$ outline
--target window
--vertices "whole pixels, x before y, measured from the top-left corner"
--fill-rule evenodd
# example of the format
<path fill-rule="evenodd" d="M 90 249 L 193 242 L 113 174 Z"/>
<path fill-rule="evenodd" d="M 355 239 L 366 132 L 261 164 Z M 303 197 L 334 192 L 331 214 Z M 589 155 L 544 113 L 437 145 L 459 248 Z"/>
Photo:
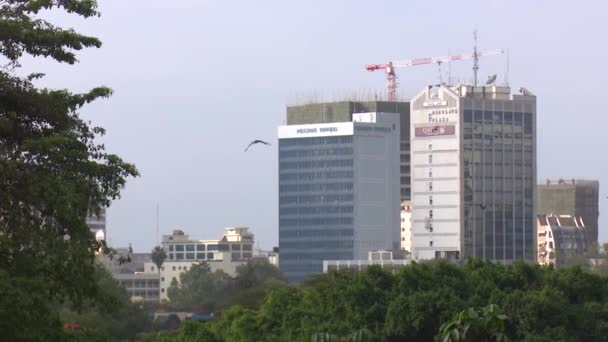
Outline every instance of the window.
<path fill-rule="evenodd" d="M 232 250 L 235 251 L 240 251 L 241 249 L 241 245 L 239 244 L 232 244 Z"/>
<path fill-rule="evenodd" d="M 194 251 L 195 247 L 194 245 L 186 245 L 186 251 Z"/>
<path fill-rule="evenodd" d="M 169 251 L 174 251 L 174 246 L 173 245 L 169 245 Z"/>
<path fill-rule="evenodd" d="M 183 268 L 180 266 L 178 266 L 178 270 L 181 270 Z"/>
<path fill-rule="evenodd" d="M 218 245 L 216 244 L 211 244 L 207 245 L 207 250 L 210 251 L 217 251 L 218 249 Z"/>
<path fill-rule="evenodd" d="M 251 251 L 252 249 L 252 245 L 248 244 L 244 244 L 246 245 L 242 245 L 242 250 L 245 251 Z"/>
<path fill-rule="evenodd" d="M 205 249 L 205 245 L 203 244 L 199 244 L 196 249 L 198 250 L 196 251 L 204 251 Z"/>
<path fill-rule="evenodd" d="M 429 163 L 430 165 L 433 161 L 433 158 L 432 157 L 434 156 L 430 155 L 429 156 L 428 160 L 429 158 Z"/>
<path fill-rule="evenodd" d="M 432 247 L 433 245 L 433 241 L 429 241 L 429 246 Z"/>
<path fill-rule="evenodd" d="M 432 182 L 429 182 L 428 185 L 429 191 L 432 191 L 433 190 L 433 186 Z"/>
<path fill-rule="evenodd" d="M 184 259 L 184 255 L 183 253 L 180 253 L 176 254 L 176 259 L 178 260 L 182 260 Z"/>
<path fill-rule="evenodd" d="M 226 244 L 219 244 L 218 247 L 219 250 L 222 251 L 229 251 L 230 249 L 230 245 Z"/>
<path fill-rule="evenodd" d="M 161 270 L 164 271 L 165 269 L 164 265 L 163 267 L 162 265 Z"/>
<path fill-rule="evenodd" d="M 197 258 L 197 259 L 202 260 L 206 259 L 205 258 L 205 253 L 198 253 L 196 254 Z"/>
<path fill-rule="evenodd" d="M 429 205 L 433 205 L 433 197 L 431 196 L 429 196 Z"/>
<path fill-rule="evenodd" d="M 183 269 L 185 271 L 187 271 L 188 268 L 186 267 L 188 266 L 184 266 Z"/>
<path fill-rule="evenodd" d="M 172 270 L 175 271 L 176 269 L 175 265 L 174 267 L 173 265 Z"/>
<path fill-rule="evenodd" d="M 174 259 L 174 254 L 172 253 L 169 254 L 169 259 L 172 260 Z"/>
<path fill-rule="evenodd" d="M 207 259 L 209 260 L 213 260 L 214 258 L 214 253 L 207 253 Z"/>
<path fill-rule="evenodd" d="M 431 149 L 432 151 L 433 146 L 431 142 L 428 146 L 430 151 Z"/>
<path fill-rule="evenodd" d="M 194 260 L 195 253 L 186 253 L 186 259 L 190 260 Z"/>
<path fill-rule="evenodd" d="M 429 178 L 432 178 L 433 177 L 433 173 L 432 169 L 429 169 L 429 173 L 428 174 Z"/>
<path fill-rule="evenodd" d="M 161 281 L 164 282 L 165 280 L 165 278 L 163 277 L 161 277 Z"/>
<path fill-rule="evenodd" d="M 149 269 L 151 269 L 151 271 L 155 271 L 155 267 L 153 266 Z"/>
<path fill-rule="evenodd" d="M 429 210 L 429 218 L 431 218 L 432 220 L 433 216 L 433 210 L 431 210 L 433 209 Z"/>
<path fill-rule="evenodd" d="M 176 245 L 175 248 L 176 251 L 184 251 L 184 245 Z"/>

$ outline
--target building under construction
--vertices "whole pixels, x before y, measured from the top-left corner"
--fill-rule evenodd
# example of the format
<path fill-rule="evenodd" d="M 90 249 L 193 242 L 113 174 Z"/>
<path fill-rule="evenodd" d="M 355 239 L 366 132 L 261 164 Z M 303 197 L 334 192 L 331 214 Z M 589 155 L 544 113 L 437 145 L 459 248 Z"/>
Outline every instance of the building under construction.
<path fill-rule="evenodd" d="M 595 180 L 578 180 L 574 179 L 568 180 L 560 179 L 558 180 L 547 180 L 546 183 L 538 186 L 538 195 L 537 212 L 540 214 L 574 215 L 581 218 L 586 228 L 585 230 L 586 242 L 588 247 L 598 243 L 598 226 L 599 210 L 598 206 L 599 194 L 599 181 Z"/>

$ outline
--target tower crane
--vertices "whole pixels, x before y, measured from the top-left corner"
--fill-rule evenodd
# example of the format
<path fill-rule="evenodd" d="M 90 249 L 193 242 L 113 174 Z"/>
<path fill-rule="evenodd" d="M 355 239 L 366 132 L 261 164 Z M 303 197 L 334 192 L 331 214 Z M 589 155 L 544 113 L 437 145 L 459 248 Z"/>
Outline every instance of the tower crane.
<path fill-rule="evenodd" d="M 409 67 L 432 64 L 436 64 L 441 68 L 441 64 L 447 62 L 473 59 L 475 62 L 473 67 L 475 76 L 475 86 L 477 82 L 478 58 L 494 55 L 499 55 L 504 53 L 504 49 L 491 50 L 478 52 L 476 48 L 473 53 L 465 54 L 440 56 L 409 59 L 404 60 L 392 61 L 382 64 L 369 64 L 365 66 L 365 69 L 369 71 L 384 70 L 386 75 L 387 97 L 389 101 L 396 101 L 397 77 L 395 73 L 395 68 Z"/>

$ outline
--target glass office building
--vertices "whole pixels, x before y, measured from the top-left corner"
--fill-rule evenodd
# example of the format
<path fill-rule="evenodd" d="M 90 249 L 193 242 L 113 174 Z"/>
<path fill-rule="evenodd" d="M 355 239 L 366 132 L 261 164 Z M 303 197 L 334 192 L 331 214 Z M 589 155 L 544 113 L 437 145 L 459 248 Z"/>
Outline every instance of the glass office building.
<path fill-rule="evenodd" d="M 280 253 L 279 266 L 291 282 L 300 282 L 312 274 L 321 273 L 324 260 L 341 260 L 364 259 L 369 251 L 392 248 L 399 243 L 399 200 L 400 196 L 399 141 L 399 115 L 388 113 L 364 113 L 353 115 L 353 122 L 348 122 L 302 125 L 279 126 L 279 245 Z"/>
<path fill-rule="evenodd" d="M 418 95 L 412 103 L 412 154 L 417 155 L 412 163 L 413 185 L 414 248 L 420 258 L 432 258 L 443 257 L 453 259 L 475 257 L 499 261 L 520 259 L 535 261 L 536 128 L 536 98 L 523 88 L 521 95 L 511 95 L 509 87 L 492 86 L 475 87 L 469 86 L 428 88 Z"/>

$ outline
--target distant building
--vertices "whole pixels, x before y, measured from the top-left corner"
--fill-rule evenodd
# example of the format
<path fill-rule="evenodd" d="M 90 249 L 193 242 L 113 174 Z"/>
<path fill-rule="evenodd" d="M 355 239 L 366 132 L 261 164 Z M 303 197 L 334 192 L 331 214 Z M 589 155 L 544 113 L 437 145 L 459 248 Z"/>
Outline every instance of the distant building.
<path fill-rule="evenodd" d="M 248 231 L 249 227 L 231 227 L 225 228 L 226 232 L 219 240 L 192 240 L 180 230 L 175 230 L 172 235 L 164 235 L 162 238 L 162 246 L 167 253 L 167 261 L 206 261 L 223 260 L 226 254 L 230 254 L 230 260 L 246 260 L 251 258 L 253 253 L 254 235 Z"/>
<path fill-rule="evenodd" d="M 101 208 L 99 215 L 92 214 L 86 218 L 86 223 L 89 227 L 90 231 L 94 234 L 97 240 L 107 240 L 106 214 L 106 208 Z"/>
<path fill-rule="evenodd" d="M 395 253 L 392 251 L 372 251 L 368 253 L 368 258 L 364 260 L 323 260 L 323 272 L 326 273 L 332 271 L 350 270 L 361 271 L 371 265 L 380 265 L 383 269 L 395 271 L 410 263 L 412 259 L 404 257 L 407 255 L 400 253 Z"/>
<path fill-rule="evenodd" d="M 585 226 L 583 220 L 579 217 L 568 215 L 538 215 L 537 224 L 537 231 L 538 253 L 537 262 L 542 265 L 553 265 L 557 267 L 565 266 L 573 257 L 585 255 L 586 250 L 585 231 Z"/>
<path fill-rule="evenodd" d="M 511 87 L 494 85 L 474 86 L 465 85 L 451 86 L 428 86 L 411 100 L 411 139 L 413 258 L 420 259 L 444 258 L 459 261 L 469 256 L 503 262 L 517 259 L 531 261 L 536 260 L 535 235 L 536 152 L 536 97 L 524 88 L 520 89 L 521 94 L 511 94 Z"/>
<path fill-rule="evenodd" d="M 168 300 L 167 291 L 173 281 L 180 282 L 180 274 L 188 270 L 194 265 L 204 261 L 210 266 L 211 271 L 221 270 L 231 276 L 235 276 L 237 267 L 246 264 L 253 256 L 254 235 L 250 232 L 248 227 L 225 227 L 226 233 L 218 240 L 193 240 L 181 230 L 174 230 L 172 235 L 163 235 L 162 240 L 162 246 L 166 252 L 168 257 L 161 267 L 160 274 L 160 300 Z M 146 273 L 158 272 L 157 266 L 152 262 L 145 262 L 144 267 Z"/>
<path fill-rule="evenodd" d="M 401 204 L 401 221 L 400 225 L 401 229 L 401 250 L 406 251 L 411 253 L 412 249 L 412 226 L 411 219 L 412 215 L 411 206 L 411 201 L 403 201 Z"/>
<path fill-rule="evenodd" d="M 586 228 L 586 243 L 589 248 L 593 243 L 598 243 L 598 228 L 599 208 L 598 204 L 599 196 L 599 181 L 595 180 L 578 180 L 574 179 L 568 180 L 560 179 L 558 180 L 547 180 L 545 184 L 538 185 L 538 197 L 537 210 L 538 214 L 548 215 L 554 213 L 573 215 L 582 218 Z"/>
<path fill-rule="evenodd" d="M 374 112 L 395 113 L 399 113 L 400 155 L 400 193 L 401 201 L 410 200 L 410 132 L 409 128 L 410 124 L 410 104 L 407 102 L 395 101 L 338 101 L 334 102 L 321 102 L 298 105 L 287 106 L 287 125 L 299 125 L 342 122 L 349 122 L 353 120 L 353 114 Z"/>
<path fill-rule="evenodd" d="M 119 285 L 125 288 L 132 301 L 142 300 L 141 301 L 159 303 L 160 288 L 159 275 L 158 273 L 141 273 L 125 273 L 113 274 L 114 278 L 118 281 Z"/>
<path fill-rule="evenodd" d="M 352 121 L 314 124 L 280 126 L 278 130 L 279 144 L 279 243 L 280 253 L 279 268 L 291 282 L 301 282 L 309 276 L 323 271 L 323 260 L 349 260 L 366 258 L 369 251 L 385 249 L 399 249 L 399 207 L 400 199 L 399 138 L 399 113 L 358 113 L 352 115 Z"/>

